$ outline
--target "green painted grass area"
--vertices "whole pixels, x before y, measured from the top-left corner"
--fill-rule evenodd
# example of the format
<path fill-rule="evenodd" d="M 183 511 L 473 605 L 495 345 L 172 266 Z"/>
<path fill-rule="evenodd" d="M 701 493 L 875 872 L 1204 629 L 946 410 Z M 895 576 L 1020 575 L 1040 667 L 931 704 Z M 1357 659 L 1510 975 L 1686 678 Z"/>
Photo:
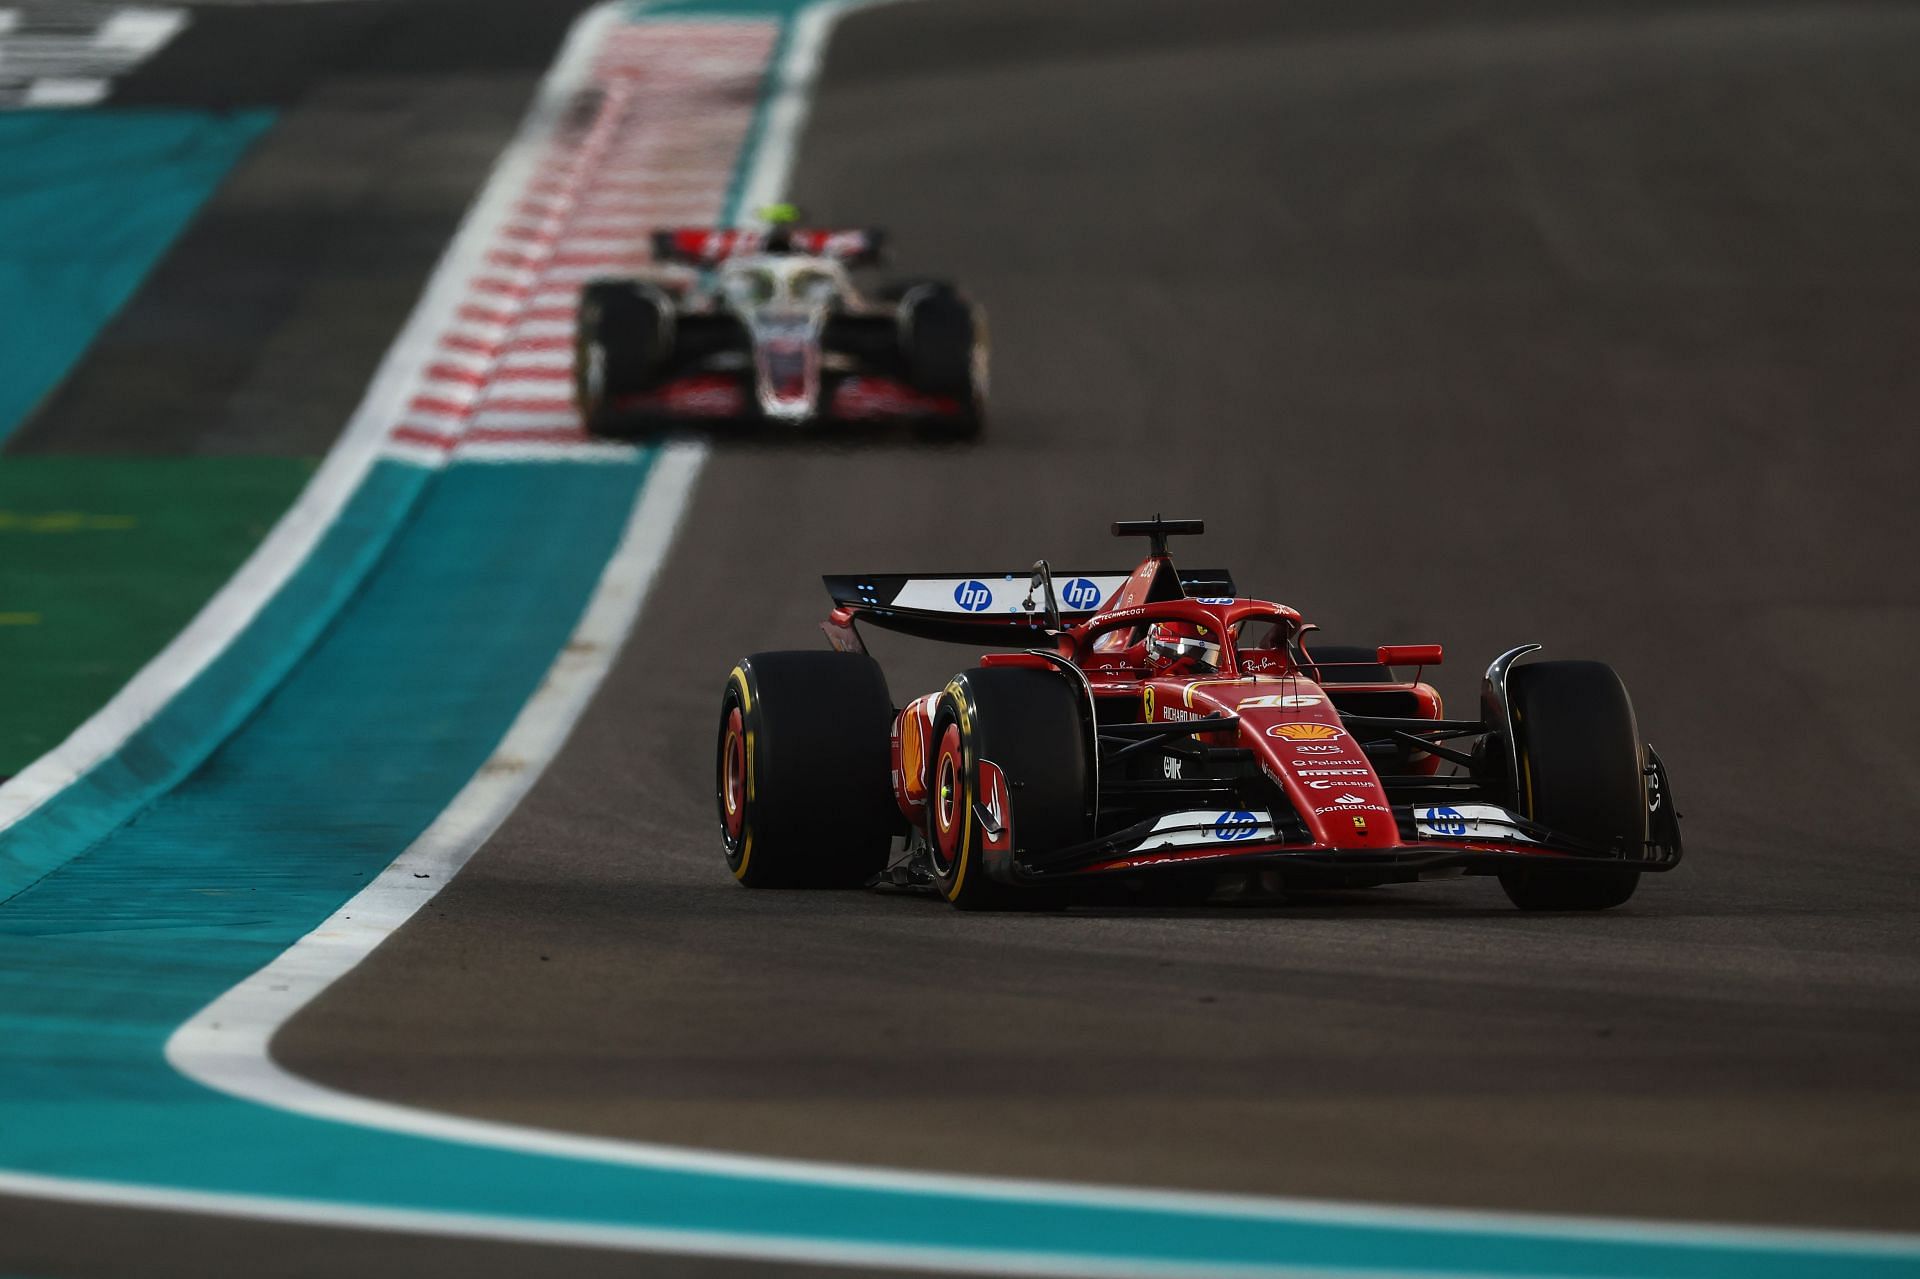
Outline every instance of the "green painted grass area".
<path fill-rule="evenodd" d="M 220 588 L 291 502 L 312 472 L 311 460 L 277 458 L 148 458 L 12 457 L 0 463 L 0 776 L 11 775 L 54 746 L 105 702 Z"/>

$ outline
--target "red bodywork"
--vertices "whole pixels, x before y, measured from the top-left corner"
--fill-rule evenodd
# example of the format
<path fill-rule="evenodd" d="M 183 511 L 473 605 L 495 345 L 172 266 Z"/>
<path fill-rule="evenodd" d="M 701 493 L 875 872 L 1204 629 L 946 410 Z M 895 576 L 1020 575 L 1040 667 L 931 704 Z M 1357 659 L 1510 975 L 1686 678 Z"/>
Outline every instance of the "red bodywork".
<path fill-rule="evenodd" d="M 1457 868 L 1477 856 L 1565 859 L 1570 853 L 1548 847 L 1516 828 L 1503 834 L 1480 831 L 1481 822 L 1460 819 L 1460 832 L 1431 813 L 1456 811 L 1445 805 L 1393 804 L 1378 769 L 1341 715 L 1342 706 L 1390 697 L 1396 717 L 1440 721 L 1445 713 L 1439 691 L 1419 678 L 1383 683 L 1332 682 L 1331 668 L 1317 666 L 1304 642 L 1310 628 L 1291 607 L 1249 598 L 1186 598 L 1169 558 L 1158 554 L 1139 565 L 1097 609 L 1051 632 L 1026 617 L 981 616 L 980 623 L 1018 626 L 1036 642 L 1029 651 L 991 654 L 981 660 L 983 669 L 1016 664 L 1057 670 L 1067 663 L 1084 673 L 1099 725 L 1179 724 L 1221 716 L 1231 719 L 1218 731 L 1195 733 L 1189 741 L 1249 751 L 1276 794 L 1272 811 L 1218 812 L 1211 836 L 1202 830 L 1187 839 L 1140 839 L 1075 863 L 1068 873 L 1081 877 L 1244 861 L 1423 865 L 1439 854 Z M 935 725 L 943 693 L 911 700 L 894 720 L 891 777 L 900 814 L 922 835 L 929 834 Z M 1204 627 L 1224 647 L 1219 671 L 1200 675 L 1150 671 L 1143 637 L 1150 623 L 1169 621 Z M 893 610 L 842 604 L 823 626 L 836 647 L 864 651 L 854 627 L 863 618 L 910 631 Z M 1439 645 L 1382 647 L 1381 664 L 1432 665 L 1442 660 Z M 1017 882 L 1045 878 L 1011 862 L 1016 832 L 1002 829 L 993 836 L 1002 856 L 987 863 Z M 1396 772 L 1402 784 L 1439 773 L 1441 758 L 1415 750 Z M 998 768 L 989 777 L 1005 792 Z"/>

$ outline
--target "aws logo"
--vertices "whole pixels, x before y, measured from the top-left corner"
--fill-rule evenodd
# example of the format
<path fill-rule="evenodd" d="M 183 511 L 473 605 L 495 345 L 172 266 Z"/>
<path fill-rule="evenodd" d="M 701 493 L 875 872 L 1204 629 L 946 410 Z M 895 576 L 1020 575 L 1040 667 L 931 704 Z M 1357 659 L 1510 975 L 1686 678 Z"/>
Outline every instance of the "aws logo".
<path fill-rule="evenodd" d="M 1271 726 L 1267 731 L 1269 736 L 1294 741 L 1320 741 L 1332 739 L 1338 736 L 1340 730 L 1330 725 L 1314 723 L 1286 723 Z"/>

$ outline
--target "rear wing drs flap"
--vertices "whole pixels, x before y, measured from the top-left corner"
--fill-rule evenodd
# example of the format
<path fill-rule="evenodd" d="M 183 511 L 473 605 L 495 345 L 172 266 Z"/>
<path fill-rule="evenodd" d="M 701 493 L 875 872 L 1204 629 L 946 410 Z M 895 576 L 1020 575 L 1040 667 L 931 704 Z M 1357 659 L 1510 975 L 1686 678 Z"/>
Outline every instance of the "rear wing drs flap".
<path fill-rule="evenodd" d="M 653 256 L 659 262 L 709 268 L 730 257 L 765 252 L 771 235 L 766 229 L 742 228 L 673 227 L 652 232 Z M 871 265 L 880 261 L 885 236 L 880 228 L 825 229 L 821 228 L 782 229 L 788 252 L 833 258 L 849 266 Z"/>
<path fill-rule="evenodd" d="M 828 575 L 822 578 L 837 608 L 849 611 L 855 620 L 922 638 L 959 643 L 1020 647 L 1031 645 L 1046 622 L 1046 604 L 1036 593 L 1032 613 L 1025 607 L 1032 581 L 1032 571 L 901 575 Z M 1129 581 L 1132 570 L 1054 570 L 1051 576 L 1062 619 L 1069 624 L 1090 619 Z M 1237 594 L 1230 572 L 1223 569 L 1179 569 L 1178 581 L 1188 597 L 1223 597 Z"/>

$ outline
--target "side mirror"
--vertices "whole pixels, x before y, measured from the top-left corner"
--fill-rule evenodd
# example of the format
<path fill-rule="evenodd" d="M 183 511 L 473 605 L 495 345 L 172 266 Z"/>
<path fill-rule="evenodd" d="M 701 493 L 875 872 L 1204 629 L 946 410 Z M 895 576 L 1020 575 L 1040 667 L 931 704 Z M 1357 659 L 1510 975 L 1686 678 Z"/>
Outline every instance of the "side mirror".
<path fill-rule="evenodd" d="M 1443 658 L 1443 647 L 1438 644 L 1418 645 L 1382 645 L 1377 648 L 1377 659 L 1380 664 L 1390 666 L 1408 665 L 1417 666 L 1441 665 Z"/>
<path fill-rule="evenodd" d="M 1050 566 L 1045 559 L 1034 562 L 1029 591 L 1023 602 L 1023 609 L 1031 617 L 1036 607 L 1036 595 L 1040 596 L 1046 612 L 1047 628 L 1055 634 L 1065 629 L 1051 575 Z"/>

